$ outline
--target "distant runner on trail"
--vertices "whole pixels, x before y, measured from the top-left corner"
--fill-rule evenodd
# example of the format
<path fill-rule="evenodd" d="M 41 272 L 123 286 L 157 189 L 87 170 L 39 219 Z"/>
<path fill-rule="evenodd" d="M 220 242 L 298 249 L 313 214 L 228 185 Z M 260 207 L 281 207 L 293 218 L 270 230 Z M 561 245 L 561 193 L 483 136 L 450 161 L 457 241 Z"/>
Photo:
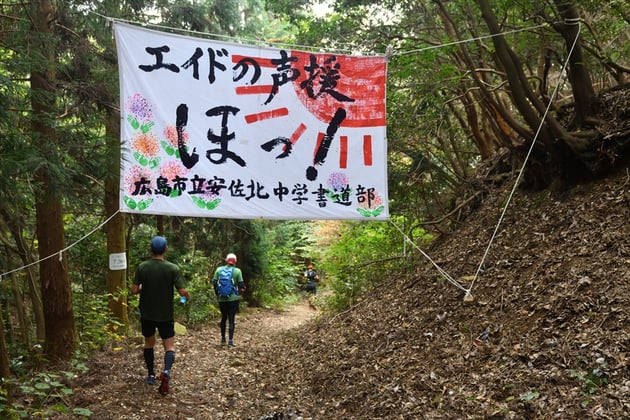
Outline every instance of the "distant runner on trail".
<path fill-rule="evenodd" d="M 152 386 L 155 382 L 154 359 L 155 331 L 158 330 L 164 347 L 164 369 L 159 378 L 161 382 L 158 390 L 163 396 L 168 393 L 172 366 L 175 360 L 174 319 L 173 294 L 175 288 L 180 295 L 190 299 L 180 268 L 175 264 L 164 259 L 168 247 L 166 239 L 161 236 L 155 236 L 150 242 L 152 258 L 143 262 L 137 267 L 131 290 L 132 294 L 140 294 L 139 306 L 142 332 L 145 339 L 143 354 L 148 373 L 146 383 Z"/>
<path fill-rule="evenodd" d="M 233 338 L 235 330 L 235 317 L 239 307 L 240 293 L 245 292 L 245 285 L 243 279 L 241 270 L 235 266 L 237 259 L 235 254 L 231 253 L 225 257 L 226 265 L 218 267 L 215 271 L 212 279 L 221 314 L 220 328 L 221 336 L 221 345 L 227 345 L 229 349 L 234 347 Z M 226 325 L 229 321 L 228 334 L 228 339 L 226 343 Z"/>
<path fill-rule="evenodd" d="M 318 273 L 314 270 L 312 262 L 311 264 L 308 264 L 307 269 L 304 274 L 307 280 L 306 287 L 306 291 L 310 293 L 316 294 L 317 284 L 316 284 L 319 280 Z"/>

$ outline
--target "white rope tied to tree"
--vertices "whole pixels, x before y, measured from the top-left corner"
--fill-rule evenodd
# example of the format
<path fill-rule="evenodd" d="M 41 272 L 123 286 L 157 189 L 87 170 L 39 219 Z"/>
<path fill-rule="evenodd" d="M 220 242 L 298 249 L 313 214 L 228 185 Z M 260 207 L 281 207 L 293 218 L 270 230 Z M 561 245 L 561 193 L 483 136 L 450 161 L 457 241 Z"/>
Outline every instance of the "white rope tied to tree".
<path fill-rule="evenodd" d="M 142 23 L 126 19 L 109 17 L 93 11 L 89 12 L 106 20 L 107 24 L 111 26 L 115 22 L 120 22 L 170 31 L 215 38 L 238 42 L 248 42 L 254 45 L 266 44 L 267 45 L 280 45 L 297 49 L 317 50 L 322 48 L 310 45 L 293 44 L 271 40 L 267 40 L 244 38 L 228 35 L 196 31 L 173 27 L 149 23 Z M 399 52 L 395 52 L 392 46 L 388 45 L 384 54 L 373 54 L 376 55 L 384 55 L 388 61 L 394 56 L 412 54 L 429 50 L 481 40 L 498 36 L 528 31 L 550 26 L 546 23 L 535 26 L 507 31 L 496 34 L 485 35 L 473 38 L 435 45 L 418 49 Z M 353 44 L 346 44 L 348 49 L 335 49 L 327 50 L 350 55 L 357 50 L 357 45 Z"/>
<path fill-rule="evenodd" d="M 531 144 L 512 188 L 509 194 L 498 221 L 476 271 L 468 288 L 464 287 L 437 264 L 404 233 L 397 225 L 392 222 L 392 224 L 424 257 L 428 259 L 444 278 L 459 289 L 465 293 L 464 300 L 468 301 L 473 299 L 472 292 L 476 281 L 481 271 L 504 218 L 510 203 L 521 180 L 524 171 L 545 121 L 549 113 L 554 100 L 557 95 L 560 85 L 564 82 L 566 75 L 566 68 L 579 38 L 581 30 L 580 19 L 571 19 L 570 24 L 578 24 L 578 31 L 569 51 L 567 57 L 562 66 L 561 75 L 555 86 L 546 109 L 541 119 Z M 445 44 L 425 48 L 406 52 L 404 54 L 423 51 L 430 49 L 483 39 L 505 34 L 501 33 Z M 539 25 L 534 27 L 505 33 L 519 32 L 523 30 L 527 30 L 539 28 L 547 25 Z"/>
<path fill-rule="evenodd" d="M 544 114 L 540 121 L 538 127 L 528 151 L 512 188 L 490 240 L 482 258 L 472 281 L 466 293 L 470 295 L 475 283 L 482 268 L 491 246 L 507 211 L 508 207 L 519 184 L 534 147 L 559 89 L 560 85 L 564 82 L 566 75 L 566 68 L 579 38 L 581 30 L 581 26 L 578 21 L 578 30 L 561 70 L 561 77 L 559 78 L 553 91 Z"/>
<path fill-rule="evenodd" d="M 445 279 L 456 287 L 465 292 L 467 291 L 461 284 L 450 276 L 449 273 L 444 270 L 426 253 L 405 234 L 390 218 L 390 223 L 402 234 L 406 242 L 408 242 L 422 254 L 438 271 Z"/>
<path fill-rule="evenodd" d="M 530 27 L 492 34 L 461 40 L 451 42 L 442 44 L 435 45 L 418 49 L 401 52 L 395 55 L 404 55 L 416 53 L 439 48 L 467 43 L 479 40 L 487 39 L 510 34 L 515 33 L 537 29 L 548 26 L 548 24 L 543 24 Z"/>
<path fill-rule="evenodd" d="M 28 268 L 48 259 L 52 258 L 58 255 L 59 262 L 62 262 L 63 258 L 63 252 L 67 251 L 89 237 L 95 232 L 99 230 L 104 226 L 115 216 L 119 213 L 119 209 L 116 212 L 99 225 L 86 234 L 82 237 L 70 245 L 52 254 L 33 262 L 15 269 L 0 274 L 0 283 L 3 277 L 18 271 Z"/>

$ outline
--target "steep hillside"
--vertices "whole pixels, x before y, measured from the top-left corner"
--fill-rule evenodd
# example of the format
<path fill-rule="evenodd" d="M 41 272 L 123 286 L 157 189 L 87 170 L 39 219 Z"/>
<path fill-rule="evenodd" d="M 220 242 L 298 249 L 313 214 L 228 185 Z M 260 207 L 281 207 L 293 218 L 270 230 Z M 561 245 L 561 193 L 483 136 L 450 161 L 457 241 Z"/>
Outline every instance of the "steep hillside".
<path fill-rule="evenodd" d="M 349 311 L 306 325 L 280 348 L 284 363 L 274 369 L 274 392 L 289 387 L 285 402 L 312 418 L 601 418 L 630 418 L 630 190 L 630 174 L 627 167 L 608 179 L 575 188 L 561 195 L 516 193 L 474 285 L 471 302 L 464 302 L 464 292 L 445 280 L 433 265 L 417 254 L 417 269 L 386 282 Z M 474 275 L 490 240 L 509 190 L 505 188 L 489 191 L 481 205 L 456 232 L 441 239 L 426 253 L 451 277 L 458 278 Z"/>

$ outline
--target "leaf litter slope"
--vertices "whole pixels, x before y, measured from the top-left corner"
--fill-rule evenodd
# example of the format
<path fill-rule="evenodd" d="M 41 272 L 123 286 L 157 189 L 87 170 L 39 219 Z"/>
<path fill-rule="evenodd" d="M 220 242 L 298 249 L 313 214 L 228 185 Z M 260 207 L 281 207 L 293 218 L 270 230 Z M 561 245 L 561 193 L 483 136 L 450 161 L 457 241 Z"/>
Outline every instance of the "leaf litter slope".
<path fill-rule="evenodd" d="M 298 365 L 284 374 L 286 384 L 294 377 L 300 377 L 299 388 L 308 390 L 301 400 L 301 409 L 316 418 L 630 418 L 630 370 L 628 366 L 630 329 L 628 312 L 630 291 L 630 174 L 627 165 L 613 177 L 578 187 L 559 197 L 545 193 L 517 193 L 493 243 L 473 291 L 474 301 L 465 304 L 462 292 L 443 279 L 432 265 L 418 257 L 416 271 L 404 273 L 377 289 L 351 310 L 341 315 L 310 323 L 287 342 L 287 357 Z M 488 192 L 482 204 L 455 233 L 442 237 L 429 252 L 438 265 L 455 278 L 474 275 L 489 242 L 510 186 Z"/>
<path fill-rule="evenodd" d="M 518 193 L 512 202 L 473 289 L 474 302 L 464 303 L 462 291 L 443 280 L 431 264 L 419 259 L 416 270 L 378 288 L 354 308 L 344 314 L 306 326 L 293 342 L 291 359 L 298 360 L 304 386 L 309 388 L 312 403 L 306 411 L 317 418 L 630 418 L 629 320 L 630 272 L 630 175 L 626 165 L 617 175 L 595 183 L 579 186 L 561 197 L 543 193 Z M 455 278 L 474 275 L 490 240 L 510 186 L 489 193 L 487 197 L 456 232 L 441 238 L 429 252 L 438 265 Z M 318 357 L 305 358 L 298 343 Z"/>
<path fill-rule="evenodd" d="M 92 409 L 94 419 L 117 418 L 125 419 L 158 418 L 180 419 L 251 418 L 376 418 L 630 418 L 630 315 L 630 176 L 627 165 L 614 176 L 575 188 L 563 196 L 518 192 L 512 201 L 473 289 L 474 301 L 465 304 L 462 292 L 443 279 L 432 265 L 417 255 L 415 268 L 378 287 L 349 311 L 334 316 L 311 310 L 305 303 L 285 312 L 251 309 L 237 317 L 236 348 L 229 351 L 218 345 L 218 326 L 214 322 L 177 338 L 177 358 L 173 372 L 171 393 L 164 397 L 142 383 L 144 373 L 140 338 L 117 344 L 120 350 L 106 349 L 91 360 L 91 370 L 76 380 L 73 405 Z M 441 237 L 428 252 L 435 262 L 454 278 L 474 275 L 497 222 L 508 187 L 487 192 L 484 200 L 455 233 Z M 162 355 L 159 345 L 155 360 L 161 365 Z"/>

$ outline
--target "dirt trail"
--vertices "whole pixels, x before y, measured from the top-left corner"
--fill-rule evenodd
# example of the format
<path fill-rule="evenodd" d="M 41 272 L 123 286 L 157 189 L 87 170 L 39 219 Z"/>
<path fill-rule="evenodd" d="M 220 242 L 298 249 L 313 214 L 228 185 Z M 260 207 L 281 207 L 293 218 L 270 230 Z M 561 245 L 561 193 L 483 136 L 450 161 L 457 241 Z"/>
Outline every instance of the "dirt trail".
<path fill-rule="evenodd" d="M 157 386 L 148 386 L 143 383 L 146 372 L 142 356 L 142 337 L 138 336 L 123 343 L 118 343 L 94 356 L 90 362 L 90 371 L 78 379 L 74 386 L 75 391 L 73 402 L 75 407 L 89 408 L 93 412 L 92 419 L 183 419 L 258 418 L 272 414 L 277 410 L 284 411 L 287 407 L 277 407 L 275 387 L 266 369 L 276 369 L 282 362 L 282 355 L 277 345 L 281 343 L 284 334 L 291 334 L 296 328 L 317 316 L 321 312 L 310 308 L 308 302 L 303 301 L 283 311 L 250 308 L 237 315 L 235 339 L 236 349 L 227 349 L 219 345 L 219 328 L 216 320 L 198 329 L 189 328 L 186 334 L 176 337 L 177 350 L 175 363 L 173 368 L 170 393 L 163 397 L 157 391 Z M 155 347 L 156 372 L 163 366 L 163 350 L 160 343 Z"/>

